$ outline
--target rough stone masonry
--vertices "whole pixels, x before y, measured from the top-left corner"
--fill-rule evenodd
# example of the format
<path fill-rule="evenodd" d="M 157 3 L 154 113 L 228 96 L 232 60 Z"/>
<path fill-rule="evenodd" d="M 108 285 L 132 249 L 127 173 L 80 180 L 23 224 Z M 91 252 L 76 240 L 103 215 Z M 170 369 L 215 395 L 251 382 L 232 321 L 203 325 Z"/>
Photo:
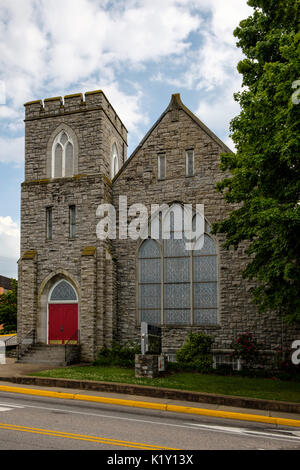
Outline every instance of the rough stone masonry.
<path fill-rule="evenodd" d="M 273 350 L 278 346 L 289 346 L 300 332 L 287 327 L 276 313 L 259 314 L 252 301 L 250 290 L 251 284 L 242 278 L 242 272 L 248 260 L 243 247 L 235 251 L 222 248 L 223 236 L 206 235 L 214 249 L 214 279 L 205 280 L 206 270 L 195 270 L 199 264 L 209 263 L 209 254 L 201 258 L 181 256 L 179 252 L 167 257 L 167 245 L 158 242 L 156 255 L 141 255 L 152 250 L 143 240 L 122 239 L 100 240 L 96 233 L 98 206 L 105 203 L 114 205 L 118 216 L 119 196 L 127 196 L 128 206 L 141 202 L 150 210 L 150 204 L 203 204 L 208 225 L 227 215 L 232 209 L 216 190 L 216 182 L 225 177 L 219 168 L 220 153 L 230 151 L 182 102 L 178 94 L 172 96 L 170 103 L 131 156 L 127 160 L 127 130 L 103 92 L 99 91 L 46 99 L 25 104 L 25 180 L 22 184 L 21 207 L 21 251 L 19 265 L 18 337 L 22 340 L 34 330 L 37 342 L 47 345 L 50 340 L 63 342 L 68 340 L 66 330 L 72 325 L 79 330 L 75 340 L 81 343 L 81 361 L 93 361 L 102 346 L 111 346 L 113 339 L 123 343 L 140 341 L 140 325 L 143 315 L 162 327 L 162 352 L 172 354 L 181 347 L 190 331 L 207 333 L 214 338 L 213 348 L 221 352 L 228 349 L 234 336 L 242 332 L 251 331 L 266 350 Z M 50 314 L 51 293 L 64 279 L 75 292 L 77 318 L 70 319 Z M 54 140 L 68 138 L 72 149 L 72 175 L 56 177 L 52 170 L 61 164 L 64 172 L 66 157 L 60 147 L 54 147 Z M 76 207 L 76 234 L 70 237 L 70 207 Z M 186 151 L 193 151 L 193 173 L 187 176 Z M 159 178 L 158 155 L 164 155 L 166 164 L 164 178 Z M 118 155 L 118 174 L 113 173 L 113 147 Z M 61 287 L 60 305 L 68 304 L 69 300 Z M 49 233 L 49 213 L 51 213 L 51 237 Z M 153 271 L 159 269 L 153 281 Z M 217 293 L 211 301 L 212 291 Z M 176 294 L 178 300 L 172 305 Z"/>

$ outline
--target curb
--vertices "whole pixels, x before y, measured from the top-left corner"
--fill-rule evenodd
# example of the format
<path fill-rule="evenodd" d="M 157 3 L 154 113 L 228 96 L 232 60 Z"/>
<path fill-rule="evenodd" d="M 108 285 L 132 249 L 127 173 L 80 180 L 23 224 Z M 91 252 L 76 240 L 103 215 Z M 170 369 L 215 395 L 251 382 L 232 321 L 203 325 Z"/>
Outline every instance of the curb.
<path fill-rule="evenodd" d="M 44 386 L 49 387 L 68 388 L 93 391 L 117 393 L 140 396 L 167 399 L 204 403 L 242 408 L 289 413 L 300 414 L 300 404 L 291 402 L 275 401 L 226 395 L 222 395 L 173 389 L 121 383 L 80 380 L 57 378 L 26 376 L 22 376 L 6 377 L 0 376 L 0 381 L 10 382 L 18 384 Z"/>
<path fill-rule="evenodd" d="M 41 390 L 21 388 L 10 386 L 4 386 L 0 385 L 0 391 L 30 395 L 63 399 L 68 399 L 101 403 L 110 404 L 129 407 L 142 408 L 179 413 L 193 414 L 205 416 L 239 420 L 246 421 L 258 422 L 276 425 L 281 425 L 295 427 L 300 427 L 300 420 L 271 417 L 241 413 L 221 411 L 174 405 L 138 401 L 101 397 L 60 392 L 56 392 Z"/>

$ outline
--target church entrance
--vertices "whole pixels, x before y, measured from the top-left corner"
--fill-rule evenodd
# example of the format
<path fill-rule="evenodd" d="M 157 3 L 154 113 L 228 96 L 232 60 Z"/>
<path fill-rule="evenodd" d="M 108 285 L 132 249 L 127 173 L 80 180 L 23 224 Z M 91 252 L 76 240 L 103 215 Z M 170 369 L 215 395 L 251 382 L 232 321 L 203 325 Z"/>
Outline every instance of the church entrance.
<path fill-rule="evenodd" d="M 56 283 L 50 292 L 48 304 L 48 344 L 78 344 L 79 340 L 78 321 L 78 300 L 76 292 L 72 285 L 65 280 L 61 280 L 57 283 Z"/>

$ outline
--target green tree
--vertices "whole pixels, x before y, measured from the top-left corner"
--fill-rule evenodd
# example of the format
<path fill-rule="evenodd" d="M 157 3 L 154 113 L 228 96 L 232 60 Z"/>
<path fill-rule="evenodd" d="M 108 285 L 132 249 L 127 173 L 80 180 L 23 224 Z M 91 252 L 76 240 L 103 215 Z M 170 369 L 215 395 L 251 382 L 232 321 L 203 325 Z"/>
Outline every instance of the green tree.
<path fill-rule="evenodd" d="M 17 282 L 15 279 L 11 279 L 12 289 L 5 293 L 0 296 L 0 324 L 4 324 L 4 329 L 0 331 L 5 334 L 6 333 L 15 333 L 17 329 Z"/>
<path fill-rule="evenodd" d="M 238 71 L 243 75 L 243 90 L 233 95 L 241 108 L 240 114 L 231 121 L 230 129 L 232 139 L 236 147 L 236 153 L 221 155 L 221 168 L 228 173 L 217 185 L 217 189 L 223 193 L 226 201 L 235 204 L 234 209 L 227 218 L 214 224 L 212 231 L 226 234 L 226 241 L 224 246 L 237 248 L 245 240 L 250 260 L 244 273 L 245 278 L 255 280 L 256 286 L 253 290 L 254 300 L 259 306 L 260 311 L 275 310 L 281 313 L 287 322 L 300 322 L 300 265 L 299 261 L 300 245 L 300 186 L 299 117 L 300 111 L 299 94 L 295 87 L 299 90 L 300 62 L 299 0 L 249 0 L 248 4 L 253 8 L 253 14 L 239 23 L 233 34 L 238 39 L 237 46 L 241 48 L 245 57 L 238 65 Z"/>

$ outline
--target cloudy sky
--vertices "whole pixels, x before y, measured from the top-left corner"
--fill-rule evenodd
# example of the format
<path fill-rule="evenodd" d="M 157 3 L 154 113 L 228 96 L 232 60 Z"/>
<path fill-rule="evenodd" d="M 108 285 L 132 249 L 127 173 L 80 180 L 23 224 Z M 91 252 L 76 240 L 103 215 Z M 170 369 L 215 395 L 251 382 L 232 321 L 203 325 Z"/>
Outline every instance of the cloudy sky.
<path fill-rule="evenodd" d="M 24 103 L 28 101 L 99 89 L 103 90 L 129 131 L 129 155 L 169 103 L 171 93 L 180 93 L 183 102 L 228 145 L 233 148 L 229 136 L 229 122 L 240 110 L 232 94 L 241 88 L 241 78 L 235 67 L 242 56 L 232 32 L 242 19 L 250 15 L 252 10 L 244 0 L 11 0 L 0 0 L 0 275 L 17 277 L 16 262 L 19 256 L 20 188 L 24 172 Z"/>

